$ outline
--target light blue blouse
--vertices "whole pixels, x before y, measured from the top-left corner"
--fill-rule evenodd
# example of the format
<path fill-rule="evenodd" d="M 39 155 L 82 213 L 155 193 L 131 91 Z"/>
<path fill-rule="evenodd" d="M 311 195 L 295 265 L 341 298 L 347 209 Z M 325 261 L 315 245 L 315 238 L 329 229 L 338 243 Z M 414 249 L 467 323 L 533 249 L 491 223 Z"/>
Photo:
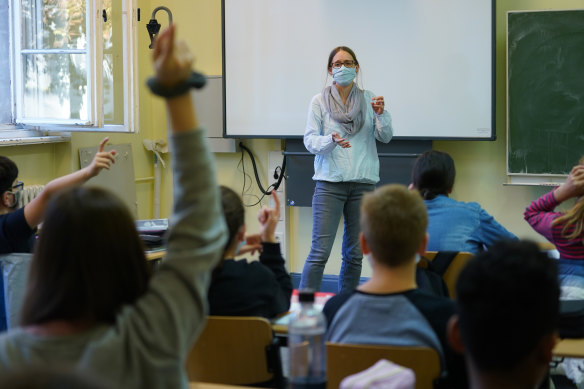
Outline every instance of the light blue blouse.
<path fill-rule="evenodd" d="M 387 143 L 392 139 L 393 133 L 390 114 L 386 110 L 379 116 L 374 111 L 370 104 L 371 99 L 376 95 L 372 92 L 365 89 L 364 94 L 367 106 L 367 110 L 364 124 L 360 131 L 351 135 L 347 134 L 343 128 L 326 112 L 322 94 L 317 95 L 313 97 L 310 105 L 304 137 L 304 144 L 307 150 L 315 155 L 313 180 L 319 180 L 333 182 L 346 182 L 377 183 L 379 179 L 379 162 L 375 139 Z M 332 141 L 331 132 L 335 132 L 350 142 L 351 148 L 341 148 Z"/>
<path fill-rule="evenodd" d="M 450 198 L 444 195 L 439 195 L 431 200 L 425 200 L 428 213 L 428 229 L 429 239 L 427 250 L 432 251 L 460 251 L 475 253 L 482 251 L 501 239 L 517 239 L 515 235 L 510 232 L 500 224 L 476 202 L 461 202 Z"/>

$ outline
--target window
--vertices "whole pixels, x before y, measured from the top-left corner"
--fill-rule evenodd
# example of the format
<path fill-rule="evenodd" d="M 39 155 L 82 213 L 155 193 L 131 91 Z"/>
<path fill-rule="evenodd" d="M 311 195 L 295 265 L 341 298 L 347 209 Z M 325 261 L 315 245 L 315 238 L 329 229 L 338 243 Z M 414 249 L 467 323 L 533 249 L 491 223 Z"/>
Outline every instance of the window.
<path fill-rule="evenodd" d="M 0 72 L 11 76 L 10 88 L 3 87 L 0 91 L 0 122 L 15 125 L 62 131 L 98 130 L 111 131 L 134 131 L 137 102 L 137 92 L 135 83 L 136 67 L 136 50 L 135 37 L 136 21 L 134 0 L 23 0 L 10 2 L 12 8 L 6 12 L 0 8 L 0 17 L 10 17 L 11 61 L 0 60 Z M 4 52 L 0 52 L 0 57 L 6 58 Z M 7 96 L 10 107 L 5 106 Z"/>

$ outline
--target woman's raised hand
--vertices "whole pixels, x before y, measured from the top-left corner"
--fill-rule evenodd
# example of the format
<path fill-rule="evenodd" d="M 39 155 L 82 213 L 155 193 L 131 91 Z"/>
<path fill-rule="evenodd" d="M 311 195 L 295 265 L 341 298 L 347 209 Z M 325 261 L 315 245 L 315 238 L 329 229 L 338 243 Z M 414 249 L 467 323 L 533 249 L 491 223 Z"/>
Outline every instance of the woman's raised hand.
<path fill-rule="evenodd" d="M 383 114 L 385 105 L 383 96 L 374 96 L 371 101 L 371 105 L 374 111 L 377 115 L 379 115 Z"/>
<path fill-rule="evenodd" d="M 554 191 L 554 196 L 559 203 L 569 198 L 574 197 L 578 197 L 584 195 L 584 165 L 578 165 L 573 167 L 568 177 L 564 183 Z"/>
<path fill-rule="evenodd" d="M 158 35 L 155 41 L 152 57 L 158 83 L 165 87 L 171 87 L 186 79 L 191 73 L 191 68 L 194 58 L 184 41 L 175 42 L 175 35 L 176 27 L 172 24 Z"/>

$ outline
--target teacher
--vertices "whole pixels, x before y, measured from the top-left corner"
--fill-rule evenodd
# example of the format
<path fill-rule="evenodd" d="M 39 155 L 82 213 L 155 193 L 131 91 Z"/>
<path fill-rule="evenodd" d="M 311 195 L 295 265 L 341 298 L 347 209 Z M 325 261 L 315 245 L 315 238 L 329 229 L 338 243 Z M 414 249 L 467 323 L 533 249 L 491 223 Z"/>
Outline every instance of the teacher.
<path fill-rule="evenodd" d="M 373 191 L 379 179 L 379 162 L 375 140 L 388 143 L 393 135 L 390 114 L 386 111 L 383 97 L 358 87 L 354 80 L 361 70 L 354 51 L 344 45 L 331 50 L 326 69 L 333 79 L 332 85 L 313 97 L 310 105 L 304 139 L 304 144 L 308 151 L 315 155 L 313 180 L 317 181 L 312 202 L 313 224 L 311 249 L 303 269 L 300 288 L 320 289 L 324 269 L 332 248 L 340 218 L 342 213 L 345 222 L 342 249 L 342 264 L 338 281 L 338 292 L 353 290 L 359 283 L 363 257 L 359 243 L 360 223 L 360 204 L 363 193 Z"/>

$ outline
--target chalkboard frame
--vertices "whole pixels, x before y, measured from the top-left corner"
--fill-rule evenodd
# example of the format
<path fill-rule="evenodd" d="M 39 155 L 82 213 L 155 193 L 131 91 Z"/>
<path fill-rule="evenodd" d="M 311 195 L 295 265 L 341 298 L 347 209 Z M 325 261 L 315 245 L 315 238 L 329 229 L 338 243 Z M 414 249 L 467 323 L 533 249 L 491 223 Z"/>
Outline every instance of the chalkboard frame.
<path fill-rule="evenodd" d="M 490 99 L 490 135 L 472 137 L 460 136 L 414 136 L 394 135 L 393 139 L 400 140 L 461 140 L 466 141 L 470 140 L 479 141 L 495 141 L 497 136 L 496 125 L 496 0 L 490 0 L 491 19 L 490 42 L 490 73 L 491 78 Z M 227 131 L 228 122 L 226 104 L 227 94 L 226 90 L 228 81 L 228 77 L 226 74 L 226 47 L 225 16 L 225 0 L 221 0 L 222 40 L 222 57 L 223 79 L 223 138 L 252 139 L 302 139 L 302 134 L 297 135 L 243 134 L 232 134 Z"/>
<path fill-rule="evenodd" d="M 543 70 L 552 77 L 541 77 L 537 79 L 548 83 L 537 89 L 541 93 L 534 93 L 535 87 L 517 81 L 519 77 L 513 78 L 513 74 L 519 74 L 516 62 L 525 59 L 521 56 L 529 55 L 530 66 L 547 66 L 546 62 L 556 62 L 543 56 L 546 51 L 543 44 L 532 44 L 535 48 L 526 54 L 528 43 L 522 43 L 525 39 L 529 40 L 534 35 L 539 39 L 550 39 L 560 32 L 564 40 L 569 34 L 564 34 L 564 29 L 571 29 L 570 23 L 566 23 L 565 15 L 573 16 L 584 22 L 584 9 L 571 9 L 508 11 L 506 17 L 506 107 L 507 149 L 506 158 L 507 174 L 513 184 L 525 185 L 531 183 L 540 184 L 561 182 L 569 173 L 572 166 L 576 164 L 583 152 L 566 152 L 566 149 L 582 150 L 578 146 L 574 147 L 572 142 L 583 142 L 578 140 L 578 128 L 568 135 L 557 133 L 555 137 L 551 127 L 548 132 L 536 126 L 517 124 L 522 118 L 526 117 L 523 105 L 527 105 L 537 98 L 545 102 L 553 97 L 555 86 L 564 83 L 563 73 L 549 68 Z M 550 146 L 555 140 L 546 142 L 543 154 L 538 140 L 542 134 L 554 138 L 560 138 L 564 135 L 566 140 L 559 146 L 564 148 L 564 152 L 557 149 L 551 150 Z M 554 109 L 547 118 L 553 115 L 560 118 L 569 117 L 570 113 Z M 542 25 L 548 21 L 541 18 L 551 18 L 561 30 L 548 30 L 549 25 Z M 580 27 L 580 35 L 571 38 L 579 42 L 584 42 L 584 28 Z M 566 48 L 554 41 L 549 46 L 559 50 Z M 531 21 L 532 25 L 523 26 L 522 31 L 516 31 L 520 22 L 524 24 Z M 558 108 L 570 110 L 569 104 L 558 104 Z M 526 95 L 526 103 L 516 97 L 520 95 Z M 584 97 L 584 88 L 580 84 L 579 94 Z M 542 111 L 531 107 L 532 112 Z M 577 65 L 573 65 L 573 71 L 577 71 Z M 564 56 L 578 51 L 575 49 Z M 550 127 L 558 123 L 550 123 Z M 546 95 L 549 90 L 550 98 Z M 534 31 L 529 31 L 530 26 Z M 526 136 L 528 130 L 530 136 Z M 553 59 L 555 54 L 551 53 Z M 521 108 L 516 106 L 522 104 Z"/>

